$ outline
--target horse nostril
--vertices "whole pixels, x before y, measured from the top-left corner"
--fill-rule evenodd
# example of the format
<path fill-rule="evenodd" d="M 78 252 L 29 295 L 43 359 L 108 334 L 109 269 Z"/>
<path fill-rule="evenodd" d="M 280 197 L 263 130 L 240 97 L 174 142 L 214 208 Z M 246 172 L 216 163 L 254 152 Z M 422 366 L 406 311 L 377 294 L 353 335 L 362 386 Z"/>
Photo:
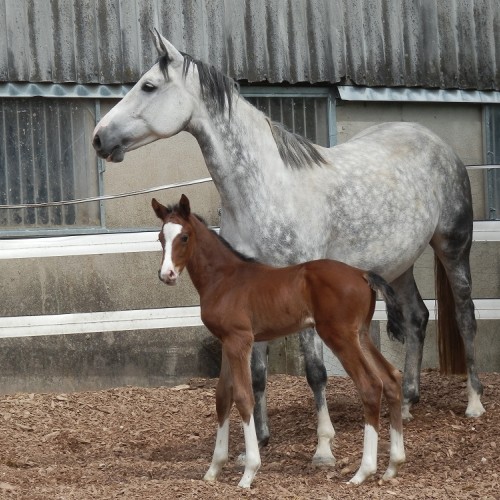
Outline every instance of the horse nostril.
<path fill-rule="evenodd" d="M 102 146 L 100 138 L 98 134 L 97 133 L 94 137 L 93 142 L 92 141 L 93 146 L 96 150 L 100 150 Z"/>

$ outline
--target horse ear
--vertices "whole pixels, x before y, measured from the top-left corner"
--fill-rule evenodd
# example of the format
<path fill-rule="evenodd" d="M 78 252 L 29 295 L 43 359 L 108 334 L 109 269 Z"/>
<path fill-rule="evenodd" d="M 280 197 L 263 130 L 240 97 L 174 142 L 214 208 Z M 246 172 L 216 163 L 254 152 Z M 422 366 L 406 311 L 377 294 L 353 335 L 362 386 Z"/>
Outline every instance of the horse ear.
<path fill-rule="evenodd" d="M 171 211 L 160 203 L 154 198 L 153 198 L 151 203 L 152 207 L 156 214 L 159 219 L 163 220 L 165 216 L 169 214 Z"/>
<path fill-rule="evenodd" d="M 155 29 L 150 31 L 152 32 L 155 46 L 158 52 L 159 56 L 167 55 L 170 60 L 176 60 L 183 61 L 184 59 L 181 53 L 165 38 Z"/>
<path fill-rule="evenodd" d="M 191 212 L 189 199 L 183 194 L 182 195 L 179 204 L 179 212 L 182 217 L 186 219 L 188 218 Z"/>

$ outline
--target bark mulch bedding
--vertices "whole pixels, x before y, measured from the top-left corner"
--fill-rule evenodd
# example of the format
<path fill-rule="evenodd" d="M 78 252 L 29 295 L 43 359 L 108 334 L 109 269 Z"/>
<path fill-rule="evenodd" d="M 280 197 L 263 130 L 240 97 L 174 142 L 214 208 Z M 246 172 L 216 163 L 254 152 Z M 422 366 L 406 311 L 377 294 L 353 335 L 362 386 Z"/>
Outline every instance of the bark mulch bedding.
<path fill-rule="evenodd" d="M 216 431 L 214 379 L 193 379 L 188 384 L 174 388 L 147 388 L 127 387 L 101 391 L 66 394 L 20 394 L 0 396 L 0 498 L 34 500 L 79 499 L 249 499 L 456 499 L 475 498 L 500 499 L 500 373 L 483 373 L 481 378 L 485 386 L 483 401 L 487 413 L 477 419 L 465 419 L 466 393 L 465 380 L 460 377 L 441 377 L 435 370 L 422 373 L 421 402 L 413 408 L 414 420 L 404 425 L 407 460 L 396 479 L 383 483 L 379 480 L 388 463 L 388 427 L 387 412 L 384 406 L 379 448 L 379 470 L 374 479 L 356 488 L 346 484 L 358 466 L 362 451 L 363 418 L 359 399 L 350 379 L 330 377 L 328 387 L 328 398 L 332 420 L 337 432 L 333 449 L 338 463 L 330 469 L 316 469 L 310 464 L 316 442 L 316 420 L 312 396 L 304 378 L 280 375 L 270 377 L 268 385 L 269 414 L 272 434 L 270 443 L 262 452 L 262 464 L 250 491 L 236 488 L 242 471 L 235 459 L 243 447 L 242 429 L 237 415 L 233 410 L 230 446 L 230 460 L 216 484 L 205 483 L 202 478 L 211 460 Z"/>

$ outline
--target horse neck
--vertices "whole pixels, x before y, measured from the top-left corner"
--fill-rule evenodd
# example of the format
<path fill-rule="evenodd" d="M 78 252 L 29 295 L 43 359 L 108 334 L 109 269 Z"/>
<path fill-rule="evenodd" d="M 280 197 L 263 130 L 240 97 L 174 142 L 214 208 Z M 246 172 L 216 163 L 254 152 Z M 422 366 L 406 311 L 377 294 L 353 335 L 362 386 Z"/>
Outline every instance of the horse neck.
<path fill-rule="evenodd" d="M 210 173 L 219 187 L 228 187 L 229 182 L 237 188 L 240 196 L 245 194 L 242 190 L 247 183 L 242 181 L 249 177 L 256 181 L 264 181 L 262 176 L 269 175 L 270 169 L 266 169 L 265 165 L 274 165 L 272 170 L 277 171 L 285 166 L 280 158 L 268 121 L 263 114 L 235 93 L 230 117 L 227 109 L 222 113 L 215 111 L 200 100 L 200 109 L 189 125 L 187 129 L 197 140 Z M 224 197 L 224 192 L 219 193 Z"/>
<path fill-rule="evenodd" d="M 219 280 L 228 274 L 229 270 L 242 261 L 210 230 L 199 220 L 195 216 L 191 215 L 190 219 L 195 235 L 195 245 L 186 266 L 191 279 L 201 298 L 203 298 L 203 294 L 209 285 Z"/>

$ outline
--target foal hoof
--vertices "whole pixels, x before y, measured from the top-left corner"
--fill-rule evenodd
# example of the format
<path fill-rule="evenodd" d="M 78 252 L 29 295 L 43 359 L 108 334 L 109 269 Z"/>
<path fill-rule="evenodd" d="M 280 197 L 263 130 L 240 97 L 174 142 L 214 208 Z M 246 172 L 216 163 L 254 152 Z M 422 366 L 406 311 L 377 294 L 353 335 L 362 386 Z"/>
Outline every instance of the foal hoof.
<path fill-rule="evenodd" d="M 404 459 L 400 462 L 396 463 L 391 463 L 388 468 L 385 472 L 382 477 L 382 481 L 388 481 L 396 477 L 398 473 L 400 466 L 404 463 Z"/>

